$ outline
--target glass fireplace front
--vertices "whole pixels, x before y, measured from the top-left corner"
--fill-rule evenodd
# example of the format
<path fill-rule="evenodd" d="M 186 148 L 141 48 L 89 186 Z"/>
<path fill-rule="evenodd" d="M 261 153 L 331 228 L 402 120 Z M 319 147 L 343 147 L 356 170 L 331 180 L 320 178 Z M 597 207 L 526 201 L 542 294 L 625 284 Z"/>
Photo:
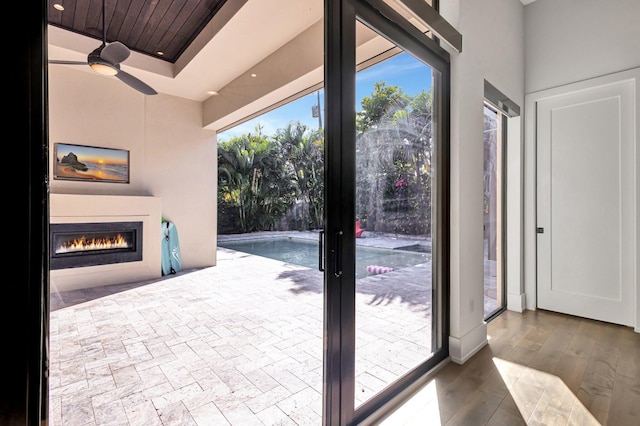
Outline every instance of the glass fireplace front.
<path fill-rule="evenodd" d="M 78 223 L 50 224 L 50 239 L 51 243 L 50 258 L 50 270 L 110 264 L 115 263 L 142 261 L 142 222 L 101 222 L 99 223 Z"/>

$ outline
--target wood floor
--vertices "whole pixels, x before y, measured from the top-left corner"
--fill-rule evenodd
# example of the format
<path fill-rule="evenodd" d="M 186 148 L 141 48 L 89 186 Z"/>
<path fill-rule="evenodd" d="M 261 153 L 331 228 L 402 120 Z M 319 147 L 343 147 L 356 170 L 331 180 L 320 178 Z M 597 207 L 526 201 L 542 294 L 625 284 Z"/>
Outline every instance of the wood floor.
<path fill-rule="evenodd" d="M 438 370 L 419 390 L 388 417 L 380 421 L 379 425 L 502 425 L 599 425 L 640 426 L 640 335 L 630 328 L 538 310 L 521 314 L 508 311 L 503 313 L 488 324 L 489 344 L 462 366 L 451 362 Z"/>

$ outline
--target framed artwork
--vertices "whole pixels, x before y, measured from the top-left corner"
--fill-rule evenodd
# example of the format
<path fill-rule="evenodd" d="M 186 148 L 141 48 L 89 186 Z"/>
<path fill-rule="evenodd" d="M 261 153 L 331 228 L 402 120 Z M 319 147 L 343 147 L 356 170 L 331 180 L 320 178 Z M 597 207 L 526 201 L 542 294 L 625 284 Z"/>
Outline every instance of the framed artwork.
<path fill-rule="evenodd" d="M 54 179 L 61 180 L 122 183 L 129 183 L 129 170 L 130 164 L 129 151 L 125 150 L 90 146 L 61 143 L 55 143 L 55 161 L 53 173 Z"/>

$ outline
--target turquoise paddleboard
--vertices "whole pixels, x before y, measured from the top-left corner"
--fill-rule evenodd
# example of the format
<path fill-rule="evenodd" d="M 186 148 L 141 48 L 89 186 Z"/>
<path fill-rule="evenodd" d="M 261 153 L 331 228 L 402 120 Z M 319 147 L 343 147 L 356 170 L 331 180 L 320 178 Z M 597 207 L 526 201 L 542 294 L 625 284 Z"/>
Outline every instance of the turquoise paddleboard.
<path fill-rule="evenodd" d="M 180 271 L 181 267 L 181 256 L 177 228 L 173 222 L 166 221 L 162 223 L 162 248 L 161 253 L 162 275 L 174 274 Z"/>

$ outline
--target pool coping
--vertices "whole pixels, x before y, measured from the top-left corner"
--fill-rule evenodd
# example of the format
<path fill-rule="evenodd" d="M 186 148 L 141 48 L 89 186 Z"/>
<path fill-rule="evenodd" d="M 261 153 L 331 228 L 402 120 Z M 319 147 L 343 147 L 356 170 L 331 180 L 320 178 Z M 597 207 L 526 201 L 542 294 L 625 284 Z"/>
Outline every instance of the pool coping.
<path fill-rule="evenodd" d="M 356 239 L 356 245 L 385 249 L 390 249 L 397 250 L 403 247 L 419 244 L 431 248 L 431 238 L 423 236 L 399 236 L 395 234 L 374 233 L 369 231 L 365 231 L 362 237 Z M 313 240 L 319 240 L 319 230 L 312 231 L 263 231 L 240 234 L 230 234 L 218 235 L 218 242 L 260 239 L 279 238 L 286 237 Z"/>

